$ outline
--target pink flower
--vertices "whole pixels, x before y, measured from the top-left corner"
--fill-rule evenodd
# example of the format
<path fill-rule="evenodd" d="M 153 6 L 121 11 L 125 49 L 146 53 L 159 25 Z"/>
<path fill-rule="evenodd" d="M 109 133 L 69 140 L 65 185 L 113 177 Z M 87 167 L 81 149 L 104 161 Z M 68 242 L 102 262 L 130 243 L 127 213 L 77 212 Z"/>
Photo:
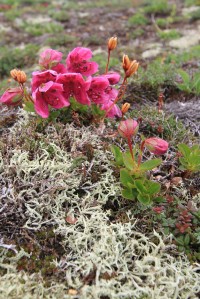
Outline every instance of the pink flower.
<path fill-rule="evenodd" d="M 42 68 L 43 69 L 50 69 L 54 67 L 61 61 L 62 57 L 63 54 L 60 52 L 52 49 L 48 49 L 46 50 L 40 54 L 39 63 L 39 64 Z"/>
<path fill-rule="evenodd" d="M 112 99 L 111 101 L 110 99 L 108 102 L 101 105 L 101 110 L 105 110 L 107 112 L 106 115 L 106 116 L 110 118 L 114 118 L 116 116 L 121 117 L 122 114 L 120 109 L 119 108 L 116 104 L 110 109 L 110 108 L 113 103 Z"/>
<path fill-rule="evenodd" d="M 68 54 L 66 61 L 68 72 L 77 73 L 79 73 L 86 76 L 89 76 L 97 72 L 98 70 L 98 65 L 96 62 L 92 62 L 88 61 L 92 56 L 92 52 L 90 49 L 81 47 L 78 47 L 76 48 Z"/>
<path fill-rule="evenodd" d="M 87 93 L 91 101 L 97 104 L 102 104 L 108 101 L 109 99 L 109 92 L 108 94 L 107 89 L 109 86 L 109 80 L 102 76 L 98 76 L 93 78 L 92 79 L 90 87 Z"/>
<path fill-rule="evenodd" d="M 102 75 L 108 79 L 110 84 L 113 85 L 118 83 L 120 79 L 120 74 L 119 74 L 115 72 L 112 72 Z"/>
<path fill-rule="evenodd" d="M 65 99 L 68 101 L 71 96 L 75 98 L 79 103 L 86 105 L 90 105 L 90 100 L 88 96 L 87 92 L 89 89 L 91 83 L 91 79 L 84 81 L 84 80 L 81 74 L 75 73 L 66 73 L 64 74 L 59 74 L 57 78 L 57 82 L 63 84 L 64 92 Z"/>
<path fill-rule="evenodd" d="M 52 81 L 49 81 L 49 82 L 41 84 L 33 93 L 34 104 L 36 112 L 42 117 L 44 118 L 48 118 L 49 114 L 49 109 L 48 105 L 49 105 L 56 109 L 62 108 L 66 106 L 69 106 L 70 104 L 65 98 L 63 94 L 63 88 L 62 84 L 56 83 Z"/>
<path fill-rule="evenodd" d="M 67 71 L 67 70 L 66 66 L 60 63 L 59 63 L 54 67 L 52 67 L 52 70 L 56 71 L 58 74 L 62 73 L 66 73 Z"/>
<path fill-rule="evenodd" d="M 46 83 L 50 81 L 56 81 L 57 76 L 57 72 L 56 72 L 52 70 L 48 70 L 41 72 L 37 71 L 32 73 L 32 80 L 31 84 L 32 88 L 32 92 L 33 92 L 42 84 Z"/>
<path fill-rule="evenodd" d="M 18 105 L 22 100 L 23 96 L 23 92 L 21 88 L 19 87 L 14 87 L 16 88 L 11 88 L 7 89 L 1 97 L 0 100 L 0 102 L 5 104 L 8 105 Z"/>
<path fill-rule="evenodd" d="M 136 123 L 138 122 L 132 119 L 128 119 L 124 121 L 121 121 L 118 127 L 118 131 L 120 135 L 124 138 L 130 139 L 131 138 L 137 134 L 139 127 L 138 123 Z"/>
<path fill-rule="evenodd" d="M 156 155 L 161 155 L 166 153 L 168 149 L 168 143 L 164 140 L 159 138 L 153 137 L 149 138 L 144 141 L 144 146 L 146 146 L 150 152 L 154 153 Z"/>

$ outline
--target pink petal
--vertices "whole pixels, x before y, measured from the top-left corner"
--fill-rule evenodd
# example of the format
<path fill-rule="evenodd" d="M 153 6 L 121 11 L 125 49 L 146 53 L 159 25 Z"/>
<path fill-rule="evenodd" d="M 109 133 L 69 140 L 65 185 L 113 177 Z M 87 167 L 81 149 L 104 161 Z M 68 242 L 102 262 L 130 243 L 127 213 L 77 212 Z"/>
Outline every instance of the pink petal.
<path fill-rule="evenodd" d="M 92 52 L 90 49 L 86 48 L 85 48 L 80 47 L 76 48 L 72 51 L 69 54 L 66 60 L 67 68 L 69 72 L 79 73 L 86 76 L 89 76 L 97 72 L 98 68 L 98 64 L 95 62 L 91 62 L 87 61 L 92 57 Z"/>
<path fill-rule="evenodd" d="M 46 70 L 48 71 L 38 72 L 40 71 L 34 72 L 32 74 L 32 83 L 31 81 L 32 92 L 33 92 L 43 83 L 47 83 L 49 81 L 53 81 L 53 82 L 55 81 L 57 76 L 57 72 L 56 72 L 52 70 Z"/>
<path fill-rule="evenodd" d="M 89 105 L 90 105 L 90 101 L 86 92 L 86 91 L 88 87 L 88 83 L 84 81 L 84 80 L 81 74 L 73 73 L 65 73 L 67 74 L 62 74 L 58 75 L 57 82 L 63 84 L 64 92 L 65 95 L 68 100 L 69 96 L 74 96 L 76 100 L 82 104 Z"/>
<path fill-rule="evenodd" d="M 110 84 L 112 85 L 117 84 L 120 80 L 120 74 L 119 74 L 115 72 L 111 73 L 108 73 L 104 75 L 109 81 Z"/>
<path fill-rule="evenodd" d="M 38 114 L 43 118 L 48 118 L 49 114 L 48 103 L 44 101 L 40 93 L 37 93 L 36 98 L 34 104 L 35 109 Z"/>
<path fill-rule="evenodd" d="M 62 57 L 63 54 L 60 52 L 52 49 L 48 49 L 46 50 L 40 54 L 39 65 L 41 65 L 44 69 L 48 69 L 54 67 L 61 61 Z"/>

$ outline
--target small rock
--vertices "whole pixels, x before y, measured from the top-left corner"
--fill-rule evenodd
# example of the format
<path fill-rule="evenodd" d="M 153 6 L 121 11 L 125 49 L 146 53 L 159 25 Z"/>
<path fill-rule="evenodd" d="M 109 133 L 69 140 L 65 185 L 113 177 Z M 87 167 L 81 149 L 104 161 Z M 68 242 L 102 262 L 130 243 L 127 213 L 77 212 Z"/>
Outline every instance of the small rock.
<path fill-rule="evenodd" d="M 180 38 L 175 40 L 171 40 L 169 43 L 169 46 L 174 48 L 181 49 L 186 49 L 199 43 L 200 39 L 200 29 L 199 26 L 197 30 L 189 30 L 184 32 L 184 36 Z"/>
<path fill-rule="evenodd" d="M 147 50 L 142 53 L 142 58 L 147 59 L 147 58 L 151 58 L 155 57 L 161 53 L 161 49 L 162 48 L 158 47 L 154 49 L 151 49 Z"/>

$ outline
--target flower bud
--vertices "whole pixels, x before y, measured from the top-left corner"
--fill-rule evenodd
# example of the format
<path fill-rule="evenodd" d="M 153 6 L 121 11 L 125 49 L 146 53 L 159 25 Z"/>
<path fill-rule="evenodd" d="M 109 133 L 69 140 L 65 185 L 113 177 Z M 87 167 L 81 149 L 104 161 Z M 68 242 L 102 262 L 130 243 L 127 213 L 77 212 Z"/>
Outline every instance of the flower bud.
<path fill-rule="evenodd" d="M 117 37 L 111 37 L 108 41 L 108 50 L 111 51 L 115 49 L 117 45 Z"/>
<path fill-rule="evenodd" d="M 135 60 L 133 60 L 130 64 L 128 69 L 125 74 L 126 74 L 126 76 L 127 78 L 136 73 L 138 69 L 139 65 L 139 63 Z"/>
<path fill-rule="evenodd" d="M 12 105 L 14 106 L 20 104 L 22 100 L 23 96 L 23 92 L 20 87 L 14 87 L 16 88 L 11 88 L 7 89 L 4 93 L 0 98 L 0 103 L 2 103 L 8 105 Z"/>
<path fill-rule="evenodd" d="M 165 140 L 158 138 L 154 137 L 150 137 L 152 138 L 149 138 L 144 141 L 144 145 L 148 150 L 156 155 L 161 155 L 166 153 L 168 149 L 168 144 Z"/>
<path fill-rule="evenodd" d="M 136 135 L 138 131 L 139 126 L 137 122 L 138 121 L 136 121 L 132 119 L 128 119 L 124 121 L 121 121 L 118 127 L 118 131 L 120 135 L 124 138 L 127 138 L 128 139 Z"/>
<path fill-rule="evenodd" d="M 126 74 L 127 69 L 128 70 L 129 69 L 131 62 L 128 56 L 129 55 L 123 55 L 122 64 L 123 68 Z"/>
<path fill-rule="evenodd" d="M 130 104 L 128 103 L 124 103 L 122 106 L 121 110 L 122 114 L 124 114 L 129 110 L 130 106 Z"/>
<path fill-rule="evenodd" d="M 23 84 L 24 83 L 25 83 L 27 78 L 25 72 L 20 70 L 14 69 L 10 71 L 10 74 L 13 79 L 19 83 Z"/>

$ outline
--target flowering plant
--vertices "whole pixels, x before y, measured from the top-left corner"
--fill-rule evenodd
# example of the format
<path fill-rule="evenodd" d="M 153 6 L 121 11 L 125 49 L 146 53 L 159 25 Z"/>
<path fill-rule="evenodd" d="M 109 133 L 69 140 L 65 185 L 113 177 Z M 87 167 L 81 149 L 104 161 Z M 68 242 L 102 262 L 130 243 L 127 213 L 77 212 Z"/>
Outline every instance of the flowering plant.
<path fill-rule="evenodd" d="M 0 99 L 0 102 L 9 105 L 22 105 L 26 111 L 35 112 L 43 118 L 49 118 L 52 109 L 60 109 L 66 107 L 70 107 L 74 102 L 78 105 L 83 105 L 87 107 L 91 107 L 91 111 L 102 119 L 106 117 L 112 118 L 116 117 L 121 117 L 122 113 L 117 104 L 124 94 L 128 78 L 137 71 L 139 65 L 135 60 L 131 62 L 126 54 L 126 65 L 124 78 L 120 90 L 115 87 L 120 82 L 120 75 L 115 72 L 108 72 L 110 54 L 115 48 L 117 44 L 117 37 L 111 37 L 108 42 L 108 58 L 105 73 L 101 75 L 98 74 L 98 64 L 92 60 L 92 52 L 89 48 L 79 47 L 72 50 L 68 55 L 64 63 L 61 62 L 63 54 L 61 52 L 51 49 L 47 49 L 40 54 L 39 61 L 40 70 L 36 71 L 32 73 L 31 85 L 30 92 L 25 85 L 26 79 L 26 75 L 23 71 L 15 69 L 11 71 L 11 77 L 18 82 L 19 87 L 10 88 L 6 90 Z"/>
<path fill-rule="evenodd" d="M 136 146 L 133 150 L 132 143 L 132 139 L 137 133 L 139 126 L 136 120 L 130 119 L 126 119 L 128 120 L 121 121 L 118 127 L 118 131 L 121 136 L 126 139 L 129 147 L 129 151 L 121 152 L 120 148 L 116 146 L 112 146 L 112 151 L 115 157 L 116 163 L 120 168 L 120 181 L 123 186 L 122 193 L 122 197 L 133 200 L 137 199 L 143 204 L 148 205 L 155 201 L 159 202 L 163 198 L 158 196 L 161 188 L 159 183 L 148 179 L 147 175 L 149 171 L 156 167 L 160 165 L 162 161 L 161 159 L 154 159 L 146 161 L 142 163 L 142 158 L 144 149 L 146 148 L 152 153 L 157 155 L 161 155 L 166 153 L 168 149 L 168 144 L 165 140 L 158 138 L 153 137 L 144 140 L 139 147 Z"/>

